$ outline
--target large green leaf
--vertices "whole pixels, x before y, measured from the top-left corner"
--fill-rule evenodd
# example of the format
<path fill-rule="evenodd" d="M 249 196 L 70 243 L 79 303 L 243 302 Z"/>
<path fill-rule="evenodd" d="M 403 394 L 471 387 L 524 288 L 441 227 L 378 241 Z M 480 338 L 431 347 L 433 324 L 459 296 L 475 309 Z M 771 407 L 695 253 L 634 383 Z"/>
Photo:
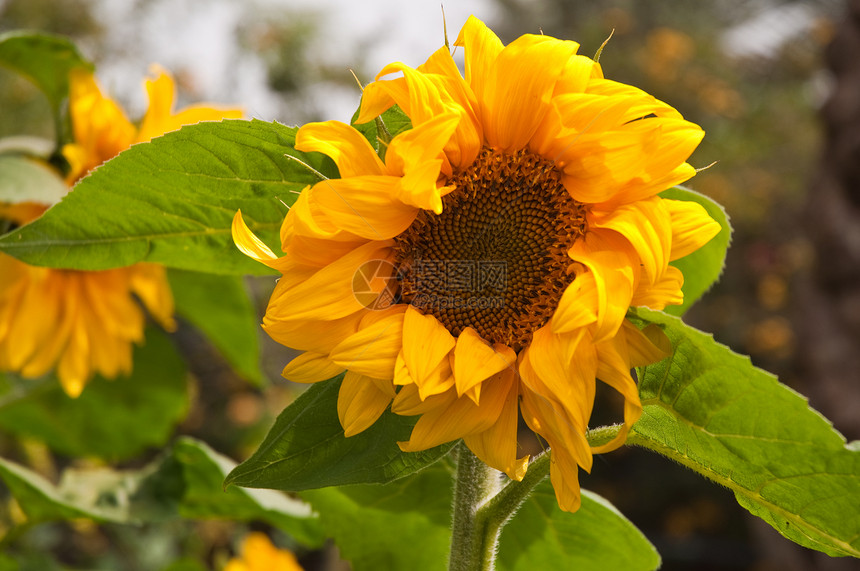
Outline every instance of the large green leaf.
<path fill-rule="evenodd" d="M 681 270 L 684 276 L 684 283 L 682 289 L 684 296 L 684 304 L 666 307 L 666 313 L 681 316 L 699 299 L 706 293 L 719 278 L 724 268 L 726 255 L 731 239 L 731 226 L 727 215 L 722 206 L 705 196 L 684 187 L 675 187 L 660 193 L 661 198 L 698 202 L 722 228 L 720 232 L 700 249 L 691 254 L 670 263 Z"/>
<path fill-rule="evenodd" d="M 279 253 L 278 231 L 287 209 L 305 185 L 318 182 L 320 173 L 331 178 L 337 172 L 331 160 L 318 153 L 302 153 L 294 150 L 296 128 L 259 121 L 227 120 L 191 125 L 126 150 L 81 180 L 72 192 L 40 218 L 0 239 L 0 250 L 35 265 L 91 270 L 125 266 L 144 260 L 176 268 L 221 274 L 268 273 L 268 268 L 240 253 L 231 240 L 231 221 L 238 208 L 242 210 L 246 223 Z"/>
<path fill-rule="evenodd" d="M 156 328 L 146 330 L 146 344 L 134 349 L 134 369 L 130 376 L 111 380 L 95 377 L 76 400 L 68 397 L 54 378 L 48 377 L 40 381 L 17 380 L 13 385 L 11 377 L 6 379 L 5 393 L 0 395 L 0 430 L 38 438 L 57 451 L 72 456 L 97 456 L 114 460 L 132 457 L 150 446 L 161 446 L 167 441 L 174 427 L 185 416 L 189 403 L 185 367 L 166 335 Z M 3 393 L 4 378 L 0 378 L 0 393 Z M 37 382 L 39 387 L 30 390 Z"/>
<path fill-rule="evenodd" d="M 226 518 L 241 521 L 264 521 L 289 533 L 298 541 L 310 547 L 320 546 L 323 538 L 318 520 L 308 504 L 271 490 L 246 490 L 235 488 L 225 491 L 221 484 L 225 475 L 236 463 L 216 453 L 203 443 L 186 437 L 178 440 L 170 452 L 141 469 L 119 471 L 108 468 L 66 469 L 63 473 L 59 484 L 55 485 L 29 469 L 0 457 L 0 476 L 32 523 L 85 517 L 101 521 L 136 524 L 162 521 L 179 516 L 192 519 Z"/>
<path fill-rule="evenodd" d="M 860 555 L 860 448 L 846 445 L 844 438 L 796 392 L 778 382 L 774 376 L 755 367 L 744 357 L 715 342 L 712 337 L 683 324 L 679 319 L 656 312 L 640 311 L 640 317 L 662 326 L 673 344 L 674 354 L 666 360 L 645 368 L 640 377 L 640 392 L 644 411 L 627 442 L 654 450 L 733 490 L 740 504 L 775 527 L 784 536 L 804 546 L 833 555 Z"/>
<path fill-rule="evenodd" d="M 178 314 L 203 332 L 239 374 L 258 385 L 263 381 L 259 360 L 260 355 L 258 337 L 259 333 L 257 312 L 252 303 L 242 277 L 218 275 L 180 270 L 171 270 L 168 274 Z"/>
<path fill-rule="evenodd" d="M 6 203 L 35 202 L 49 205 L 58 202 L 68 192 L 68 188 L 64 180 L 52 169 L 45 164 L 25 157 L 12 155 L 0 155 L 0 203 Z"/>
<path fill-rule="evenodd" d="M 616 569 L 649 571 L 660 567 L 660 558 L 656 550 L 640 531 L 603 497 L 582 489 L 582 506 L 573 514 L 562 511 L 559 507 L 551 484 L 544 480 L 532 493 L 509 524 L 503 528 L 500 540 L 497 568 L 501 571 L 529 571 L 535 569 L 574 569 L 580 571 Z"/>
<path fill-rule="evenodd" d="M 82 55 L 74 44 L 66 38 L 39 33 L 23 31 L 15 31 L 0 35 L 0 64 L 9 68 L 27 77 L 35 83 L 46 96 L 51 105 L 58 131 L 57 136 L 61 143 L 65 133 L 63 115 L 64 107 L 69 91 L 69 73 L 76 68 L 93 69 L 92 64 Z"/>
<path fill-rule="evenodd" d="M 337 401 L 341 378 L 313 384 L 279 415 L 274 425 L 257 451 L 228 475 L 224 484 L 295 491 L 339 485 L 363 483 L 386 483 L 408 475 L 435 462 L 450 450 L 451 444 L 416 453 L 402 453 L 395 442 L 407 440 L 416 419 L 402 416 L 386 411 L 374 425 L 359 434 L 346 438 L 337 416 Z"/>
<path fill-rule="evenodd" d="M 325 532 L 333 537 L 344 558 L 349 560 L 356 571 L 379 569 L 402 569 L 435 571 L 443 568 L 449 551 L 453 469 L 443 460 L 406 478 L 384 485 L 356 485 L 303 491 L 300 495 L 318 511 Z M 547 481 L 539 485 L 502 532 L 496 565 L 498 571 L 523 571 L 535 569 L 576 569 L 601 571 L 607 569 L 651 570 L 659 566 L 659 556 L 644 536 L 605 499 L 584 490 L 579 512 L 572 514 L 559 510 L 551 484 Z"/>
<path fill-rule="evenodd" d="M 386 485 L 357 485 L 304 491 L 300 494 L 319 514 L 324 531 L 333 538 L 343 557 L 351 562 L 354 571 L 398 570 L 423 571 L 434 571 L 445 568 L 450 542 L 450 510 L 452 494 L 452 472 L 442 461 L 420 472 Z"/>
<path fill-rule="evenodd" d="M 184 436 L 175 443 L 172 453 L 174 459 L 182 468 L 183 491 L 179 504 L 179 515 L 186 518 L 221 518 L 244 521 L 264 521 L 286 531 L 300 543 L 309 547 L 318 547 L 324 538 L 319 522 L 309 505 L 274 490 L 257 490 L 234 487 L 224 490 L 223 483 L 225 475 L 235 467 L 236 463 L 214 451 L 206 444 Z"/>

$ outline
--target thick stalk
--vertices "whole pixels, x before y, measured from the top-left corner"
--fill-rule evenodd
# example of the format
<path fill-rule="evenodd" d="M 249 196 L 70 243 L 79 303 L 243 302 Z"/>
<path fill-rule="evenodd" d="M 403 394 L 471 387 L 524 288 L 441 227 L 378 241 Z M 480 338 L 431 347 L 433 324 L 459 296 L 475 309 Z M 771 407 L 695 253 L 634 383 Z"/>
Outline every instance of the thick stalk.
<path fill-rule="evenodd" d="M 484 530 L 480 527 L 476 517 L 479 509 L 484 502 L 497 491 L 499 483 L 498 473 L 473 455 L 466 445 L 461 442 L 458 449 L 457 471 L 454 491 L 452 533 L 451 546 L 448 571 L 488 571 L 493 569 L 493 557 L 488 562 L 484 557 L 484 544 L 486 540 Z"/>
<path fill-rule="evenodd" d="M 503 527 L 517 511 L 535 488 L 549 474 L 551 462 L 550 452 L 542 453 L 532 460 L 522 481 L 509 481 L 500 489 L 498 473 L 473 455 L 469 449 L 461 442 L 458 449 L 458 463 L 454 493 L 452 539 L 448 571 L 493 571 L 498 540 Z M 620 424 L 591 430 L 587 434 L 588 442 L 594 447 L 612 440 L 620 429 Z"/>

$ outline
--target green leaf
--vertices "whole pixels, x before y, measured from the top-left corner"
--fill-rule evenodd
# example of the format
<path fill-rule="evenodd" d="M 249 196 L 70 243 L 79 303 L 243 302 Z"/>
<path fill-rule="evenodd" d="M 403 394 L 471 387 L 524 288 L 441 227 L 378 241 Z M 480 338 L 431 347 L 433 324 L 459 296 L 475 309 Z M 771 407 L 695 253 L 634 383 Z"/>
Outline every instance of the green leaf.
<path fill-rule="evenodd" d="M 203 332 L 240 375 L 258 385 L 262 384 L 263 378 L 259 362 L 260 354 L 258 338 L 258 317 L 242 278 L 238 276 L 227 276 L 179 270 L 170 270 L 168 275 L 178 314 Z"/>
<path fill-rule="evenodd" d="M 649 571 L 660 567 L 660 557 L 656 550 L 640 531 L 603 497 L 582 489 L 582 506 L 573 514 L 560 510 L 550 481 L 546 480 L 538 485 L 514 517 L 502 530 L 497 565 L 498 571 L 529 571 L 535 569 L 575 569 L 579 571 L 616 569 Z"/>
<path fill-rule="evenodd" d="M 722 206 L 707 197 L 689 189 L 678 186 L 660 193 L 661 198 L 698 202 L 722 228 L 720 232 L 700 249 L 689 255 L 670 263 L 681 270 L 684 276 L 684 283 L 682 289 L 684 296 L 684 304 L 666 307 L 665 312 L 672 315 L 681 316 L 699 299 L 706 293 L 719 278 L 724 268 L 726 255 L 730 243 L 732 229 L 727 215 Z"/>
<path fill-rule="evenodd" d="M 640 394 L 644 408 L 643 417 L 635 424 L 627 443 L 646 447 L 668 457 L 731 489 L 742 506 L 769 523 L 786 537 L 802 545 L 832 555 L 860 556 L 860 451 L 856 446 L 846 446 L 845 439 L 818 413 L 810 408 L 805 398 L 780 383 L 773 375 L 752 366 L 748 358 L 734 353 L 708 336 L 663 313 L 640 310 L 639 317 L 662 326 L 674 346 L 674 354 L 664 361 L 644 368 L 640 377 Z"/>
<path fill-rule="evenodd" d="M 450 547 L 450 527 L 453 473 L 447 462 L 442 461 L 410 476 L 385 485 L 356 485 L 303 491 L 299 494 L 318 512 L 325 532 L 333 537 L 343 557 L 350 561 L 356 571 L 382 569 L 436 570 L 442 568 Z M 660 559 L 653 547 L 636 528 L 603 498 L 583 489 L 581 510 L 573 514 L 559 510 L 551 484 L 547 481 L 541 483 L 502 531 L 496 568 L 500 571 L 529 571 L 535 569 L 569 569 L 601 571 L 605 569 L 651 570 L 659 567 Z"/>
<path fill-rule="evenodd" d="M 79 51 L 71 41 L 63 37 L 24 31 L 14 31 L 0 35 L 0 64 L 9 68 L 29 78 L 46 96 L 53 111 L 59 144 L 63 143 L 66 129 L 62 127 L 64 123 L 64 106 L 69 93 L 69 75 L 72 70 L 78 68 L 92 70 L 93 66 Z"/>
<path fill-rule="evenodd" d="M 307 504 L 274 490 L 256 490 L 234 487 L 224 490 L 223 485 L 225 475 L 235 467 L 236 463 L 214 451 L 204 443 L 185 437 L 176 442 L 173 449 L 173 457 L 182 467 L 184 487 L 179 506 L 179 515 L 185 518 L 220 518 L 244 521 L 264 521 L 287 532 L 300 543 L 309 547 L 319 547 L 324 539 L 318 519 Z"/>
<path fill-rule="evenodd" d="M 448 444 L 422 452 L 402 453 L 395 442 L 407 440 L 416 419 L 402 416 L 386 411 L 374 425 L 359 434 L 346 438 L 338 419 L 336 407 L 341 377 L 312 385 L 279 415 L 274 425 L 257 451 L 228 475 L 224 485 L 229 485 L 297 491 L 338 485 L 364 483 L 387 483 L 406 476 L 435 462 L 449 451 L 453 444 Z"/>
<path fill-rule="evenodd" d="M 290 533 L 296 540 L 310 547 L 320 546 L 323 539 L 318 520 L 309 505 L 274 491 L 233 489 L 225 491 L 221 484 L 225 473 L 236 464 L 213 451 L 203 443 L 190 438 L 181 438 L 169 453 L 140 469 L 118 471 L 108 468 L 68 469 L 64 471 L 59 484 L 55 485 L 33 471 L 0 457 L 0 474 L 31 523 L 87 517 L 99 521 L 135 524 L 157 522 L 178 516 L 197 519 L 224 518 L 241 521 L 263 521 Z"/>
<path fill-rule="evenodd" d="M 56 487 L 40 475 L 20 465 L 0 457 L 0 475 L 24 512 L 31 522 L 38 522 L 86 517 L 102 520 L 103 514 L 92 511 L 83 506 L 79 506 L 61 493 Z"/>
<path fill-rule="evenodd" d="M 20 156 L 6 155 L 0 155 L 0 203 L 13 204 L 23 202 L 35 202 L 48 205 L 56 204 L 69 190 L 64 180 L 52 169 L 41 162 Z"/>
<path fill-rule="evenodd" d="M 443 568 L 448 556 L 450 540 L 450 509 L 452 494 L 452 473 L 442 461 L 409 477 L 384 485 L 358 485 L 305 491 L 300 494 L 319 514 L 324 531 L 333 538 L 343 557 L 351 562 L 353 571 L 373 571 L 381 569 L 407 569 L 411 571 L 435 571 Z"/>
<path fill-rule="evenodd" d="M 134 369 L 129 377 L 106 380 L 97 376 L 86 387 L 80 397 L 72 399 L 64 393 L 57 380 L 49 376 L 40 381 L 21 380 L 0 396 L 0 430 L 44 440 L 49 447 L 64 454 L 83 457 L 94 456 L 115 460 L 133 457 L 148 447 L 163 445 L 170 436 L 174 427 L 186 414 L 189 401 L 184 365 L 166 335 L 156 328 L 146 330 L 146 345 L 134 349 Z"/>
<path fill-rule="evenodd" d="M 296 128 L 259 121 L 227 120 L 191 125 L 126 150 L 81 180 L 72 192 L 40 218 L 0 239 L 0 250 L 33 265 L 93 270 L 124 266 L 145 260 L 176 268 L 220 274 L 271 273 L 270 269 L 240 253 L 232 242 L 231 225 L 234 214 L 240 208 L 249 227 L 280 253 L 279 230 L 286 210 L 304 186 L 320 181 L 318 173 L 331 177 L 337 172 L 331 160 L 318 153 L 301 153 L 294 149 Z"/>

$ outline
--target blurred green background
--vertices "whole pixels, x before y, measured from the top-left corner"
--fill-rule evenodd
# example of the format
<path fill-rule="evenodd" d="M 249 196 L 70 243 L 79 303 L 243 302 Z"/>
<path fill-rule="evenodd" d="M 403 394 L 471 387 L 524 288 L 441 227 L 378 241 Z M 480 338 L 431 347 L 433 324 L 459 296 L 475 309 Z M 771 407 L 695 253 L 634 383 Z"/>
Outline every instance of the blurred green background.
<path fill-rule="evenodd" d="M 842 34 L 860 33 L 845 24 L 850 3 L 824 0 L 801 2 L 718 0 L 709 3 L 660 1 L 482 0 L 445 6 L 451 41 L 469 12 L 479 16 L 507 42 L 527 31 L 578 41 L 588 56 L 613 34 L 600 59 L 607 77 L 640 87 L 671 104 L 708 133 L 690 162 L 703 170 L 688 185 L 725 205 L 736 230 L 722 281 L 685 318 L 806 395 L 850 439 L 860 438 L 860 366 L 854 364 L 860 306 L 850 301 L 857 282 L 851 244 L 838 246 L 851 232 L 853 202 L 840 203 L 855 185 L 839 173 L 852 168 L 857 156 L 834 151 L 842 133 L 858 126 L 842 119 L 860 114 L 860 94 L 854 102 L 856 111 L 828 108 L 854 60 L 860 60 L 860 39 L 830 49 L 830 70 L 824 55 L 842 25 Z M 135 118 L 145 110 L 141 81 L 150 62 L 161 63 L 177 76 L 181 104 L 203 100 L 244 106 L 250 116 L 292 124 L 328 119 L 347 120 L 358 102 L 359 90 L 349 70 L 366 84 L 385 62 L 399 59 L 416 66 L 442 42 L 442 17 L 436 0 L 406 4 L 384 1 L 310 3 L 272 0 L 245 2 L 189 0 L 0 0 L 0 31 L 26 28 L 69 35 L 95 63 L 100 82 Z M 795 546 L 739 507 L 729 493 L 645 451 L 625 449 L 596 459 L 593 474 L 583 476 L 582 485 L 604 495 L 645 532 L 662 554 L 666 570 L 857 569 L 856 561 L 833 560 Z M 190 328 L 183 328 L 175 339 L 192 359 L 193 392 L 190 413 L 178 431 L 202 438 L 219 451 L 240 460 L 254 448 L 277 413 L 293 398 L 296 389 L 278 377 L 287 357 L 286 349 L 266 342 L 263 356 L 271 383 L 259 389 L 238 378 Z M 27 544 L 34 554 L 51 552 L 72 569 L 159 569 L 182 554 L 212 565 L 224 560 L 237 530 L 230 522 L 176 523 L 140 530 L 83 523 L 42 526 L 28 535 Z M 27 134 L 54 137 L 47 104 L 27 81 L 0 68 L 0 136 Z M 0 435 L 0 456 L 23 458 L 49 476 L 72 461 L 33 443 Z M 343 569 L 330 550 L 305 555 L 307 569 Z M 0 536 L 18 516 L 7 496 L 0 496 Z M 269 278 L 252 283 L 262 312 L 273 283 Z M 614 421 L 619 415 L 607 398 L 594 422 Z M 827 218 L 833 208 L 844 217 Z"/>

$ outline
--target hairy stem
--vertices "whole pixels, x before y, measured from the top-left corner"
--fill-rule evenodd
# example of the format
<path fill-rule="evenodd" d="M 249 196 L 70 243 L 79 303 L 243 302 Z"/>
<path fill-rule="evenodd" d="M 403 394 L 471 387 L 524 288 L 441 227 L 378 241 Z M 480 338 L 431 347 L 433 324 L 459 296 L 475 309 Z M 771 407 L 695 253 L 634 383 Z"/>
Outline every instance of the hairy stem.
<path fill-rule="evenodd" d="M 493 569 L 493 559 L 482 561 L 483 547 L 485 540 L 484 530 L 480 528 L 476 516 L 481 505 L 496 492 L 499 484 L 498 472 L 491 468 L 475 457 L 465 444 L 461 442 L 458 449 L 457 469 L 454 493 L 451 549 L 448 571 L 466 571 L 489 570 Z"/>

